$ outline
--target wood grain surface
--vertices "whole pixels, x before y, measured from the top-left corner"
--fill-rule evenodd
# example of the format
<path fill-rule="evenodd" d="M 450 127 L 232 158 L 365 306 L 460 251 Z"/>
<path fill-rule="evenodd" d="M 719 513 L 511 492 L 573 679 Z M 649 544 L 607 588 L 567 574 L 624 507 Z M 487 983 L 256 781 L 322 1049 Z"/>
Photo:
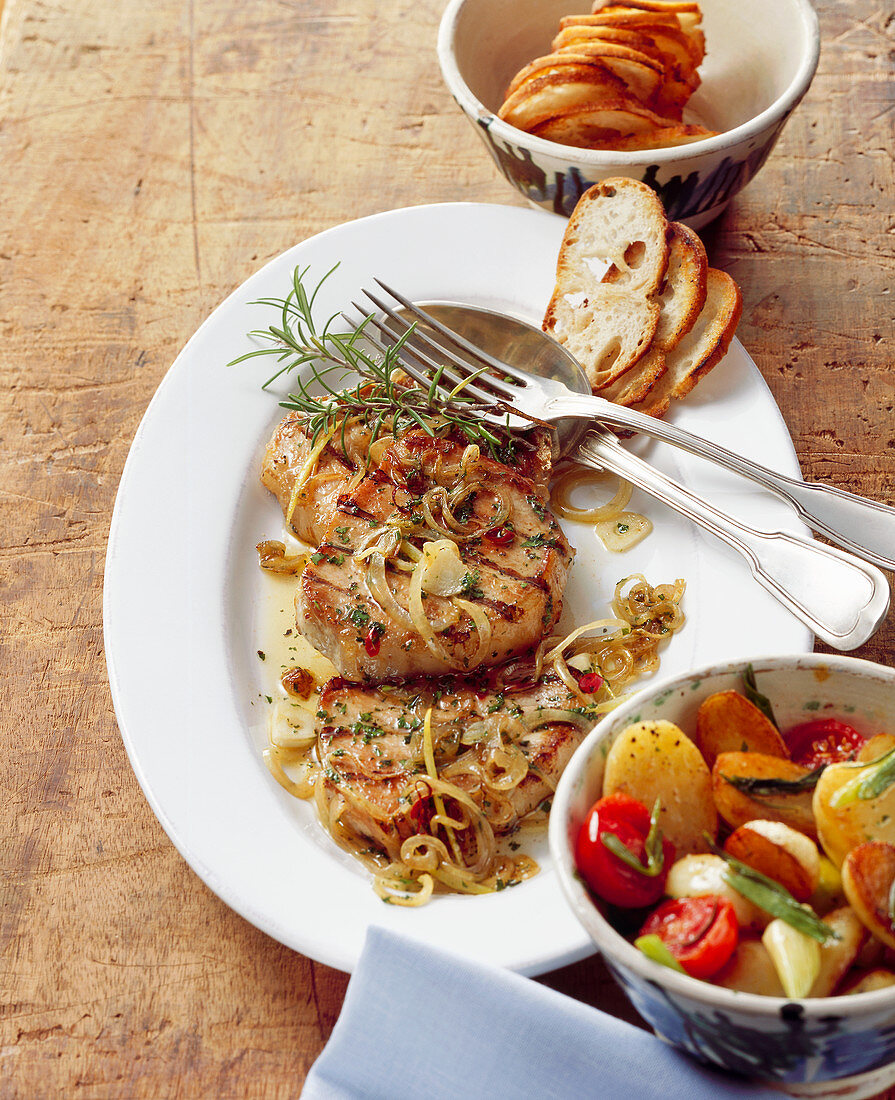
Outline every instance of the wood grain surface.
<path fill-rule="evenodd" d="M 117 0 L 6 0 L 0 44 L 0 387 L 0 519 L 3 633 L 2 872 L 0 930 L 0 1098 L 294 1097 L 338 1016 L 348 978 L 280 946 L 230 911 L 192 874 L 157 823 L 128 765 L 113 713 L 102 654 L 103 553 L 118 479 L 140 418 L 177 351 L 218 302 L 267 260 L 321 229 L 375 211 L 433 201 L 468 200 L 523 205 L 498 174 L 443 84 L 433 51 L 443 0 Z M 746 301 L 739 336 L 759 366 L 789 425 L 805 474 L 895 504 L 892 10 L 872 0 L 818 0 L 824 45 L 818 75 L 765 169 L 704 235 L 712 260 L 739 280 Z M 545 977 L 545 983 L 590 1003 L 622 1003 L 600 966 L 592 960 Z M 893 664 L 895 615 L 858 655 Z"/>

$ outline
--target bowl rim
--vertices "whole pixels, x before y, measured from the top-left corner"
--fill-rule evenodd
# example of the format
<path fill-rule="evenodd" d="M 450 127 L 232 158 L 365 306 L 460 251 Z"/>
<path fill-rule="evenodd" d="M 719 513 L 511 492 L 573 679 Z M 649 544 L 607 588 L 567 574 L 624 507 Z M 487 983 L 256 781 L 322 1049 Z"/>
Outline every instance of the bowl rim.
<path fill-rule="evenodd" d="M 492 134 L 555 160 L 566 160 L 597 169 L 656 165 L 660 167 L 693 158 L 723 152 L 753 138 L 766 128 L 782 121 L 797 105 L 811 84 L 818 65 L 820 52 L 820 30 L 818 16 L 810 0 L 790 0 L 800 18 L 803 31 L 801 54 L 795 74 L 787 87 L 765 110 L 730 130 L 684 145 L 648 150 L 624 151 L 596 150 L 561 144 L 532 135 L 503 121 L 474 95 L 458 69 L 454 46 L 457 24 L 462 8 L 474 0 L 450 0 L 440 20 L 437 41 L 437 53 L 443 77 L 450 91 L 469 118 Z"/>
<path fill-rule="evenodd" d="M 623 721 L 642 706 L 646 700 L 698 678 L 702 679 L 741 671 L 751 664 L 760 670 L 828 667 L 832 671 L 855 673 L 886 682 L 895 688 L 895 668 L 847 655 L 811 652 L 800 654 L 773 654 L 730 660 L 696 669 L 650 684 L 603 718 L 578 747 L 561 776 L 553 801 L 548 830 L 550 853 L 565 896 L 578 920 L 577 904 L 589 894 L 575 871 L 573 858 L 566 841 L 566 823 L 570 798 L 587 760 L 618 721 Z M 842 1016 L 859 1016 L 895 1003 L 895 986 L 857 994 L 843 994 L 822 998 L 785 998 L 729 990 L 675 971 L 651 960 L 624 938 L 593 905 L 598 921 L 597 930 L 586 928 L 599 954 L 635 973 L 640 978 L 708 1007 L 766 1017 L 779 1017 L 785 1006 L 798 1005 L 803 1018 L 821 1018 L 834 1012 Z"/>

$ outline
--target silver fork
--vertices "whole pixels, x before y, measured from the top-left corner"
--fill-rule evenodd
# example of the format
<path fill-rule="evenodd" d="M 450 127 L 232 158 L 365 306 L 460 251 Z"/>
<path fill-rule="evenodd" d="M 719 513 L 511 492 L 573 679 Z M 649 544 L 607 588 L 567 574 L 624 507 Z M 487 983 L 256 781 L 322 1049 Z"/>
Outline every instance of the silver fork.
<path fill-rule="evenodd" d="M 449 392 L 461 386 L 464 397 L 479 404 L 481 419 L 496 426 L 522 429 L 531 427 L 532 419 L 549 423 L 566 418 L 583 418 L 649 435 L 716 463 L 754 481 L 783 498 L 809 527 L 877 566 L 895 570 L 895 509 L 833 486 L 799 480 L 783 475 L 668 423 L 615 404 L 594 395 L 576 393 L 557 380 L 533 375 L 492 357 L 435 319 L 378 278 L 377 284 L 412 316 L 424 322 L 444 340 L 436 340 L 423 330 L 414 330 L 401 349 L 402 367 L 420 383 L 428 387 L 436 376 L 439 388 Z M 365 296 L 388 318 L 388 322 L 373 316 L 369 320 L 391 342 L 407 332 L 412 323 L 374 293 L 364 289 Z M 363 314 L 368 313 L 352 303 Z"/>

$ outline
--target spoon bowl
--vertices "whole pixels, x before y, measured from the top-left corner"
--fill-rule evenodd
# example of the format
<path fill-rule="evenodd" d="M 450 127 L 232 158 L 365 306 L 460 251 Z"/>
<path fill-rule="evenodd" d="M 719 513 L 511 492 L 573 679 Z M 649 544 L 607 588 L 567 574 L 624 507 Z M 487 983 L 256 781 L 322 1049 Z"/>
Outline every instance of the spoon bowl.
<path fill-rule="evenodd" d="M 575 358 L 553 337 L 531 324 L 516 318 L 484 308 L 454 302 L 433 301 L 417 303 L 430 316 L 477 346 L 486 353 L 511 367 L 527 371 L 540 377 L 559 381 L 575 393 L 590 394 L 591 388 L 586 376 Z M 549 425 L 554 429 L 554 460 L 569 456 L 590 424 L 579 418 L 564 418 Z M 425 332 L 437 341 L 438 332 L 404 310 L 395 310 L 402 316 L 416 323 L 417 330 Z M 445 357 L 445 365 L 450 365 Z"/>

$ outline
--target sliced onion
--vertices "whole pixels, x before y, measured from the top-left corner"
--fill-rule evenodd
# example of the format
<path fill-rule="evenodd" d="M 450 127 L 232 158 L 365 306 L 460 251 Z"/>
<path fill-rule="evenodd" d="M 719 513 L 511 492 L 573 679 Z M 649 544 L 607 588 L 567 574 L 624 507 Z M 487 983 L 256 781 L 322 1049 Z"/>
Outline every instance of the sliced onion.
<path fill-rule="evenodd" d="M 390 434 L 380 436 L 370 444 L 368 451 L 369 462 L 374 466 L 378 466 L 386 449 L 395 443 L 395 437 Z"/>
<path fill-rule="evenodd" d="M 615 619 L 606 618 L 588 623 L 574 630 L 544 655 L 544 664 L 550 664 L 568 648 L 576 639 L 585 634 L 600 631 L 600 636 L 610 636 L 618 631 L 630 629 L 630 622 L 621 618 Z"/>
<path fill-rule="evenodd" d="M 335 427 L 326 432 L 321 431 L 317 441 L 311 449 L 296 478 L 290 497 L 290 502 L 285 516 L 287 524 L 291 523 L 292 517 L 300 494 L 306 483 L 314 472 L 320 456 L 335 433 Z"/>
<path fill-rule="evenodd" d="M 513 790 L 525 779 L 529 770 L 527 759 L 522 751 L 513 745 L 506 745 L 499 741 L 486 754 L 484 764 L 486 780 L 489 787 L 502 792 Z"/>
<path fill-rule="evenodd" d="M 414 621 L 409 612 L 397 600 L 392 592 L 388 582 L 385 559 L 381 553 L 372 553 L 365 575 L 365 584 L 374 601 L 381 607 L 386 616 L 392 618 L 408 629 L 414 629 Z"/>
<path fill-rule="evenodd" d="M 311 797 L 315 791 L 317 768 L 311 761 L 303 761 L 300 765 L 302 772 L 300 778 L 294 779 L 286 773 L 281 760 L 281 753 L 274 745 L 263 751 L 262 755 L 266 765 L 273 776 L 284 789 L 295 797 L 305 800 Z"/>
<path fill-rule="evenodd" d="M 632 494 L 633 486 L 621 478 L 615 494 L 605 505 L 588 508 L 577 507 L 571 503 L 571 496 L 575 489 L 585 485 L 592 488 L 604 484 L 608 475 L 578 468 L 573 468 L 558 478 L 551 487 L 551 506 L 560 517 L 578 522 L 593 523 L 618 515 L 627 504 Z"/>
<path fill-rule="evenodd" d="M 492 629 L 484 610 L 480 605 L 464 599 L 454 597 L 452 601 L 456 607 L 467 613 L 472 620 L 478 634 L 478 648 L 466 667 L 471 669 L 480 664 L 487 655 L 492 637 Z"/>
<path fill-rule="evenodd" d="M 399 865 L 391 865 L 388 869 L 375 875 L 373 881 L 374 892 L 386 903 L 405 907 L 416 907 L 426 904 L 431 898 L 434 888 L 434 880 L 430 874 L 423 873 L 418 876 L 408 873 Z M 411 881 L 419 886 L 415 892 L 411 886 Z"/>
<path fill-rule="evenodd" d="M 396 553 L 401 540 L 400 532 L 396 529 L 388 526 L 384 526 L 375 529 L 363 537 L 352 555 L 354 561 L 362 561 L 377 553 L 386 558 L 390 558 Z"/>
<path fill-rule="evenodd" d="M 583 715 L 567 708 L 545 708 L 520 716 L 519 720 L 529 733 L 546 725 L 561 723 L 573 725 L 580 730 L 589 730 L 594 724 L 593 719 L 588 715 Z"/>

